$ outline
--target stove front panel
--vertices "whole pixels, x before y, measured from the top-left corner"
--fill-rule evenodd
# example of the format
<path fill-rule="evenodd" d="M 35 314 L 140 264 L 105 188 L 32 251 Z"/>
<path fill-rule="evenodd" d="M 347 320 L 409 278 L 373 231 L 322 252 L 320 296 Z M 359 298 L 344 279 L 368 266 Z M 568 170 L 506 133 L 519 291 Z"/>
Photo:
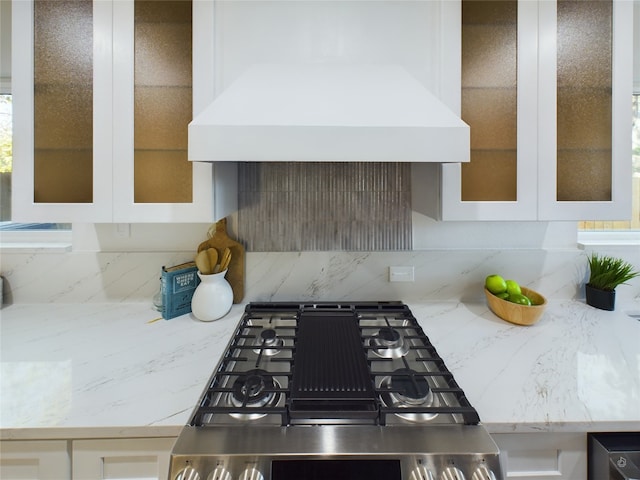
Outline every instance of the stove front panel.
<path fill-rule="evenodd" d="M 187 427 L 176 443 L 172 456 L 170 480 L 189 478 L 184 472 L 195 471 L 203 479 L 243 478 L 281 480 L 312 478 L 409 480 L 458 479 L 489 480 L 502 478 L 497 447 L 481 426 L 468 426 L 454 425 L 429 427 L 401 426 L 340 426 L 246 427 L 231 427 L 209 428 Z M 315 476 L 303 476 L 306 471 L 315 472 Z M 370 470 L 374 463 L 378 468 Z M 331 474 L 323 477 L 319 473 Z"/>

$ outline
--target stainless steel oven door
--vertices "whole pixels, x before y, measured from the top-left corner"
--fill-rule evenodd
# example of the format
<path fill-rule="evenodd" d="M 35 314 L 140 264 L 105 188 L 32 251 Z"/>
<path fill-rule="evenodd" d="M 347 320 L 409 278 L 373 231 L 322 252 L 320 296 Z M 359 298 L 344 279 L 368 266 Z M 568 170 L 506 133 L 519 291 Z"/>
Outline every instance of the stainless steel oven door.
<path fill-rule="evenodd" d="M 640 432 L 621 432 L 619 433 L 592 433 L 588 435 L 588 480 L 640 480 Z"/>

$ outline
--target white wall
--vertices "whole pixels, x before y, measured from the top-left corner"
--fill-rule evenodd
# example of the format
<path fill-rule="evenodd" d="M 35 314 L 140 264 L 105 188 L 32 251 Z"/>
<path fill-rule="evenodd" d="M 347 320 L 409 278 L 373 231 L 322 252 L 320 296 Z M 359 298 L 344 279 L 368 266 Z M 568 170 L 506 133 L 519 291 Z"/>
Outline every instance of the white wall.
<path fill-rule="evenodd" d="M 4 0 L 0 0 L 0 93 L 7 93 L 10 85 L 11 73 L 11 1 Z"/>
<path fill-rule="evenodd" d="M 634 82 L 633 84 L 634 92 L 640 94 L 640 0 L 634 0 L 634 70 Z"/>

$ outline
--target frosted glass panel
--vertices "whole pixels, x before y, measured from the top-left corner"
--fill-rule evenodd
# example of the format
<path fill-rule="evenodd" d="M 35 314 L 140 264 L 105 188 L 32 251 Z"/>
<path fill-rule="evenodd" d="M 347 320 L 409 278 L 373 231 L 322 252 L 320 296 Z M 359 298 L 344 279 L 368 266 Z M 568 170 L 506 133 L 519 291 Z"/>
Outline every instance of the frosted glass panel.
<path fill-rule="evenodd" d="M 91 85 L 93 69 L 93 6 L 91 0 L 78 0 L 66 1 L 34 1 L 34 17 L 35 39 L 34 58 L 37 83 L 75 84 Z"/>
<path fill-rule="evenodd" d="M 516 196 L 517 175 L 515 150 L 473 150 L 471 154 L 471 160 L 465 170 L 465 196 L 478 201 L 512 201 Z"/>
<path fill-rule="evenodd" d="M 87 164 L 92 158 L 92 149 L 69 149 L 57 148 L 55 149 L 36 149 L 34 164 L 35 177 L 34 184 L 34 203 L 90 203 L 92 198 L 93 176 L 93 168 L 87 168 Z"/>
<path fill-rule="evenodd" d="M 585 87 L 610 88 L 611 84 L 612 15 L 612 0 L 558 0 L 558 44 L 557 49 L 558 87 Z"/>
<path fill-rule="evenodd" d="M 474 88 L 516 87 L 516 71 L 514 67 L 517 59 L 516 44 L 516 28 L 512 25 L 477 25 L 471 24 L 463 26 L 462 75 L 462 87 Z"/>
<path fill-rule="evenodd" d="M 513 0 L 463 0 L 463 24 L 469 25 L 476 24 L 492 25 L 509 24 L 513 24 L 517 16 L 517 1 Z"/>
<path fill-rule="evenodd" d="M 612 2 L 607 0 L 575 1 L 558 0 L 558 48 L 557 67 L 558 71 L 557 110 L 557 201 L 611 201 L 612 162 L 611 151 L 612 126 L 611 122 L 612 56 Z"/>
<path fill-rule="evenodd" d="M 589 150 L 574 149 L 562 151 L 562 161 L 558 160 L 558 182 L 558 201 L 595 201 L 610 200 L 612 193 L 612 181 L 611 156 L 609 152 L 595 149 Z"/>
<path fill-rule="evenodd" d="M 471 127 L 471 162 L 462 165 L 462 192 L 461 197 L 463 201 L 516 201 L 517 195 L 517 1 L 506 1 L 462 0 L 462 118 Z"/>
<path fill-rule="evenodd" d="M 145 87 L 136 87 L 135 92 L 135 111 L 140 121 L 136 122 L 135 137 L 135 143 L 137 151 L 154 149 L 171 150 L 185 150 L 187 145 L 187 130 L 186 126 L 191 120 L 191 108 L 185 109 L 185 105 L 192 105 L 191 89 L 170 87 L 157 88 Z"/>
<path fill-rule="evenodd" d="M 169 202 L 176 203 L 181 201 L 186 202 L 191 201 L 191 191 L 192 181 L 191 170 L 184 168 L 185 163 L 188 163 L 186 150 L 138 150 L 136 156 L 134 175 L 135 201 L 139 203 L 160 203 Z M 184 192 L 183 197 L 178 196 Z"/>
<path fill-rule="evenodd" d="M 187 127 L 192 118 L 192 5 L 190 0 L 171 1 L 135 1 L 135 44 L 134 179 L 134 202 L 139 203 L 192 203 L 192 164 L 187 159 Z"/>
<path fill-rule="evenodd" d="M 90 0 L 47 2 L 38 0 L 34 4 L 34 145 L 34 201 L 38 203 L 91 203 L 93 198 L 93 110 L 92 106 L 93 86 L 93 6 Z"/>
<path fill-rule="evenodd" d="M 34 124 L 36 132 L 34 139 L 35 148 L 39 150 L 43 148 L 54 149 L 61 148 L 74 149 L 81 148 L 87 150 L 91 154 L 93 139 L 93 133 L 91 128 L 87 128 L 86 121 L 91 127 L 93 110 L 92 87 L 54 84 L 36 84 L 34 88 L 35 99 L 34 106 Z"/>
<path fill-rule="evenodd" d="M 515 89 L 471 88 L 473 89 L 463 89 L 462 96 L 462 117 L 471 127 L 471 150 L 496 150 L 509 149 L 515 151 L 517 146 L 517 101 Z"/>

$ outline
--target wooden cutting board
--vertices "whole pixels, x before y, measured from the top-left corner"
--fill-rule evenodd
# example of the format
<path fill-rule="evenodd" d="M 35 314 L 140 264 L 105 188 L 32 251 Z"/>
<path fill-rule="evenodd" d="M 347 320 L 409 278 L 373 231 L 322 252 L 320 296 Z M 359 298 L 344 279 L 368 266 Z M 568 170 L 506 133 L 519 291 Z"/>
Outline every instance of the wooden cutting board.
<path fill-rule="evenodd" d="M 231 260 L 225 277 L 231 286 L 233 291 L 233 303 L 241 303 L 244 296 L 245 256 L 245 249 L 241 244 L 228 236 L 227 231 L 227 221 L 225 217 L 216 223 L 208 232 L 209 238 L 198 246 L 198 252 L 212 247 L 217 250 L 220 259 L 225 248 L 228 247 L 231 252 Z"/>

